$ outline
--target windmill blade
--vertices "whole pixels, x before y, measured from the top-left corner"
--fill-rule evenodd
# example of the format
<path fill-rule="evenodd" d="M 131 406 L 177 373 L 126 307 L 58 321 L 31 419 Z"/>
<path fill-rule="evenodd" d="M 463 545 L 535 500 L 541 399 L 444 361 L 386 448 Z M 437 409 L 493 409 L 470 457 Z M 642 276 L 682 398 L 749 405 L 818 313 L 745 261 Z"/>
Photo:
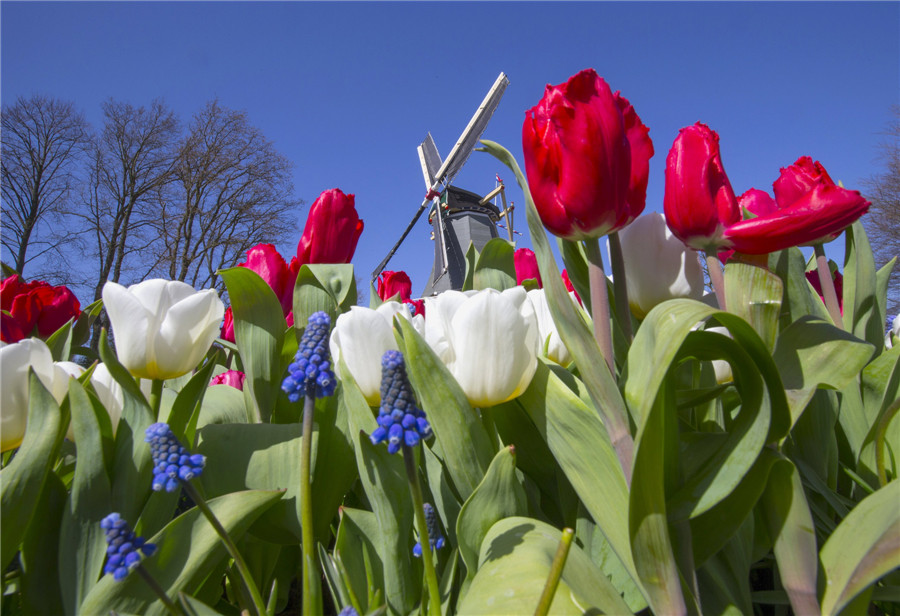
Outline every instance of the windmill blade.
<path fill-rule="evenodd" d="M 478 142 L 501 99 L 510 81 L 502 71 L 449 154 L 434 177 L 430 189 L 436 189 L 439 183 L 449 183 L 458 172 L 466 161 Z"/>
<path fill-rule="evenodd" d="M 427 206 L 433 200 L 426 198 L 421 205 L 399 239 L 386 256 L 373 271 L 371 277 L 371 282 L 375 280 L 383 270 L 412 229 Z"/>
<path fill-rule="evenodd" d="M 440 170 L 442 163 L 441 159 L 433 139 L 429 131 L 425 140 L 418 147 L 418 152 L 427 190 L 431 189 L 435 182 L 435 175 Z"/>

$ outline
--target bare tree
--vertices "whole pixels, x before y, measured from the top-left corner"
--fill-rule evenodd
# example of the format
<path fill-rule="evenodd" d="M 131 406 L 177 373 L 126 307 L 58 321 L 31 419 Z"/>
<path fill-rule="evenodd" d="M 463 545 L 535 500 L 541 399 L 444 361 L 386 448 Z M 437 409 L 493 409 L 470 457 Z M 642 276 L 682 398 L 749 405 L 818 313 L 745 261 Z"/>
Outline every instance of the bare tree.
<path fill-rule="evenodd" d="M 223 287 L 216 273 L 221 268 L 234 265 L 243 259 L 246 250 L 261 242 L 277 243 L 296 230 L 296 210 L 301 202 L 292 198 L 293 186 L 290 178 L 291 164 L 257 128 L 251 126 L 245 112 L 231 110 L 212 100 L 193 119 L 180 148 L 173 184 L 166 187 L 159 216 L 158 260 L 153 269 L 170 279 L 185 281 L 196 288 Z"/>
<path fill-rule="evenodd" d="M 864 181 L 865 194 L 872 204 L 867 215 L 863 219 L 875 256 L 877 266 L 880 267 L 895 257 L 900 256 L 900 105 L 893 105 L 891 109 L 892 118 L 883 134 L 885 138 L 880 145 L 879 158 L 885 165 L 882 170 Z M 887 314 L 892 316 L 900 313 L 900 265 L 895 265 L 888 286 Z"/>
<path fill-rule="evenodd" d="M 74 239 L 63 219 L 69 208 L 69 200 L 75 180 L 74 172 L 89 138 L 89 129 L 83 114 L 77 111 L 72 103 L 41 95 L 35 95 L 29 98 L 19 97 L 14 105 L 2 107 L 2 160 L 2 187 L 4 228 L 2 246 L 10 255 L 13 269 L 22 275 L 26 266 L 37 258 L 58 256 L 63 246 Z"/>

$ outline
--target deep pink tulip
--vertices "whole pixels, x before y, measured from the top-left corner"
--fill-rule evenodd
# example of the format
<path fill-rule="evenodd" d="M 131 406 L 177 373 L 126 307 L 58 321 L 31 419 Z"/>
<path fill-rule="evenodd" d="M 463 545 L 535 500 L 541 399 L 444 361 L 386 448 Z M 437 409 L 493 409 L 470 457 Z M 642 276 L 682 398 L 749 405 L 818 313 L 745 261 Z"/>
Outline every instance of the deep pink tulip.
<path fill-rule="evenodd" d="M 527 113 L 523 127 L 523 153 L 530 191 L 544 226 L 553 234 L 571 240 L 596 238 L 617 230 L 638 215 L 642 206 L 629 204 L 632 163 L 631 145 L 621 105 L 627 108 L 627 101 L 613 95 L 607 83 L 591 68 L 572 76 L 566 83 L 555 86 L 548 85 L 541 101 Z"/>
<path fill-rule="evenodd" d="M 235 342 L 234 330 L 233 313 L 232 308 L 229 306 L 225 311 L 223 324 L 221 329 L 220 336 L 223 340 L 233 343 Z"/>
<path fill-rule="evenodd" d="M 81 312 L 80 303 L 73 293 L 65 286 L 52 286 L 44 281 L 25 282 L 16 274 L 0 282 L 0 307 L 9 314 L 2 317 L 6 322 L 0 334 L 4 342 L 16 342 L 31 335 L 36 330 L 37 336 L 44 338 L 48 337 L 69 321 L 78 318 Z"/>
<path fill-rule="evenodd" d="M 681 129 L 667 157 L 665 176 L 664 209 L 666 221 L 673 234 L 690 247 L 701 250 L 713 250 L 728 244 L 724 239 L 725 229 L 741 219 L 738 203 L 723 166 L 719 149 L 719 136 L 705 124 L 699 123 Z"/>
<path fill-rule="evenodd" d="M 382 301 L 386 301 L 397 294 L 401 302 L 410 299 L 411 295 L 412 284 L 408 275 L 403 271 L 392 271 L 386 270 L 381 273 L 377 282 L 377 294 Z"/>
<path fill-rule="evenodd" d="M 245 373 L 234 370 L 230 370 L 217 375 L 212 378 L 209 385 L 227 385 L 242 390 L 246 377 Z"/>
<path fill-rule="evenodd" d="M 247 251 L 247 260 L 239 265 L 255 272 L 272 288 L 279 300 L 285 315 L 292 310 L 293 294 L 296 277 L 296 272 L 292 272 L 285 260 L 272 244 L 258 244 Z"/>
<path fill-rule="evenodd" d="M 819 161 L 814 161 L 810 156 L 801 156 L 792 166 L 780 169 L 780 175 L 773 185 L 775 199 L 780 207 L 786 207 L 800 199 L 803 195 L 811 190 L 818 184 L 835 185 L 833 181 Z"/>
<path fill-rule="evenodd" d="M 516 274 L 517 285 L 521 285 L 525 279 L 537 279 L 538 287 L 542 287 L 542 282 L 535 253 L 531 249 L 525 248 L 520 248 L 515 251 L 514 256 L 514 263 Z"/>
<path fill-rule="evenodd" d="M 832 278 L 841 314 L 843 315 L 843 303 L 842 299 L 843 293 L 843 276 L 839 271 L 835 270 L 832 274 Z M 806 272 L 806 277 L 822 300 L 824 302 L 824 295 L 819 278 L 818 271 L 814 270 Z"/>
<path fill-rule="evenodd" d="M 561 273 L 561 277 L 568 292 L 574 293 L 575 296 L 579 304 L 583 306 L 583 303 L 579 295 L 575 289 L 569 277 L 566 268 Z"/>
<path fill-rule="evenodd" d="M 299 265 L 322 263 L 343 264 L 351 261 L 364 226 L 363 222 L 359 217 L 355 207 L 355 199 L 353 194 L 345 194 L 338 188 L 323 191 L 310 208 L 304 231 L 299 241 L 297 251 L 297 261 Z"/>

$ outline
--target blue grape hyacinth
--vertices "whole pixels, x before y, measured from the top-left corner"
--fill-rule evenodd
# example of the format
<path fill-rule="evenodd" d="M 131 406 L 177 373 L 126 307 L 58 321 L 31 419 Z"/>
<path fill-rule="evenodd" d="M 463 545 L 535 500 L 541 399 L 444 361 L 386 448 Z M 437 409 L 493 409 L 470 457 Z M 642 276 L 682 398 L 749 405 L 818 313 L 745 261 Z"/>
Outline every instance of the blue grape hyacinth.
<path fill-rule="evenodd" d="M 160 491 L 164 489 L 168 492 L 172 492 L 179 487 L 179 481 L 188 481 L 202 473 L 206 460 L 205 456 L 198 454 L 192 454 L 181 445 L 168 425 L 164 423 L 155 423 L 148 427 L 146 431 L 145 441 L 150 444 L 152 460 L 154 465 L 152 487 L 154 491 Z"/>
<path fill-rule="evenodd" d="M 142 537 L 136 536 L 119 513 L 111 513 L 101 521 L 101 527 L 105 532 L 108 559 L 103 572 L 112 575 L 116 581 L 120 581 L 126 577 L 130 570 L 138 566 L 141 559 L 140 553 L 150 557 L 156 550 L 156 545 L 146 542 Z"/>
<path fill-rule="evenodd" d="M 335 392 L 336 380 L 331 364 L 328 343 L 331 320 L 325 312 L 319 311 L 309 317 L 307 326 L 302 336 L 294 361 L 288 366 L 288 375 L 282 383 L 282 390 L 286 392 L 291 402 L 298 402 L 300 398 L 308 395 L 317 398 L 330 396 Z"/>
<path fill-rule="evenodd" d="M 382 358 L 381 403 L 377 419 L 378 427 L 370 436 L 371 443 L 376 444 L 388 441 L 388 452 L 393 454 L 400 450 L 401 445 L 414 446 L 422 439 L 427 439 L 433 434 L 425 414 L 416 404 L 412 388 L 407 377 L 403 355 L 398 350 L 387 350 Z"/>
<path fill-rule="evenodd" d="M 424 503 L 423 507 L 429 538 L 429 542 L 432 550 L 440 549 L 444 544 L 444 539 L 441 534 L 438 526 L 436 513 L 433 507 L 430 503 Z M 413 548 L 412 552 L 415 557 L 420 558 L 422 554 L 421 538 Z"/>

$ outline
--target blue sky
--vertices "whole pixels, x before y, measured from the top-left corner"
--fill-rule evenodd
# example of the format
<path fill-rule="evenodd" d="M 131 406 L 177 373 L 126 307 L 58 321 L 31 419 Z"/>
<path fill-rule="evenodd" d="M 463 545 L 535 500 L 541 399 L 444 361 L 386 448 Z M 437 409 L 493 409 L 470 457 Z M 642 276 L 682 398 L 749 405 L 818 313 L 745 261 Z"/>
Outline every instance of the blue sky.
<path fill-rule="evenodd" d="M 6 105 L 21 95 L 43 93 L 74 101 L 96 127 L 101 123 L 100 103 L 110 97 L 140 105 L 160 96 L 186 120 L 214 96 L 225 106 L 242 109 L 295 165 L 295 193 L 309 206 L 321 191 L 335 186 L 354 195 L 366 226 L 353 262 L 364 279 L 391 248 L 421 202 L 425 191 L 415 148 L 430 130 L 442 155 L 446 155 L 500 71 L 506 72 L 511 83 L 484 137 L 505 144 L 521 161 L 521 129 L 525 111 L 539 102 L 546 84 L 558 84 L 583 68 L 592 67 L 631 102 L 649 129 L 657 153 L 651 161 L 647 211 L 662 210 L 665 157 L 680 127 L 702 120 L 719 133 L 725 168 L 738 195 L 752 186 L 769 190 L 780 169 L 805 154 L 821 161 L 835 179 L 854 189 L 878 167 L 877 146 L 900 92 L 900 3 L 894 2 L 693 2 L 553 2 L 368 2 L 131 2 L 3 2 L 0 6 L 0 96 Z M 426 283 L 434 253 L 424 216 L 387 268 L 407 270 L 417 293 Z M 508 182 L 510 200 L 525 205 L 510 173 L 487 154 L 474 153 L 454 184 L 483 194 L 493 188 L 496 172 Z M 292 255 L 307 215 L 304 206 L 292 241 L 279 246 L 283 254 Z M 826 247 L 837 261 L 843 252 L 840 240 Z M 525 231 L 523 206 L 517 211 L 516 228 Z M 527 232 L 518 245 L 530 246 Z"/>

